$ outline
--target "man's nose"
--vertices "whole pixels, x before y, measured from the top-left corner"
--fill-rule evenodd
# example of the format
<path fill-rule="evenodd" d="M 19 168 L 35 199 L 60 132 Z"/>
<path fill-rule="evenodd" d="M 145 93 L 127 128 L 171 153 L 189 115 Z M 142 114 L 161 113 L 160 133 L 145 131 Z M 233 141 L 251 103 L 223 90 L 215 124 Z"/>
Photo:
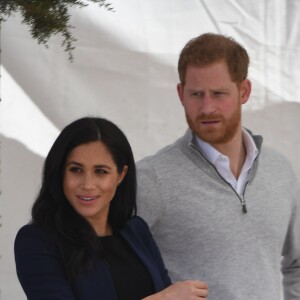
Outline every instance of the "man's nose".
<path fill-rule="evenodd" d="M 209 114 L 215 111 L 215 102 L 212 96 L 208 93 L 207 93 L 203 95 L 201 103 L 201 112 L 205 114 Z"/>

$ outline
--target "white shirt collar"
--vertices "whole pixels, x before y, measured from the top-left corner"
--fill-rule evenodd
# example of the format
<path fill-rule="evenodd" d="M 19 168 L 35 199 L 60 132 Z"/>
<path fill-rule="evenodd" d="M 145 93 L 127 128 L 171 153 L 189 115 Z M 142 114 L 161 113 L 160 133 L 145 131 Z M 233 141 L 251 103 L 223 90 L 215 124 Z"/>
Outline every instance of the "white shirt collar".
<path fill-rule="evenodd" d="M 206 158 L 213 164 L 215 164 L 219 157 L 223 157 L 225 156 L 208 143 L 203 141 L 199 137 L 195 135 L 195 139 L 198 146 L 199 146 L 203 153 Z M 248 159 L 252 161 L 255 159 L 258 153 L 258 150 L 256 146 L 254 141 L 248 131 L 244 128 L 242 128 L 243 142 L 245 146 L 247 155 L 246 160 Z"/>
<path fill-rule="evenodd" d="M 235 178 L 230 169 L 230 163 L 229 158 L 221 153 L 209 144 L 205 142 L 196 136 L 196 142 L 202 151 L 204 155 L 215 167 L 223 178 L 236 190 L 239 195 L 243 194 L 249 171 L 251 168 L 258 153 L 258 150 L 250 134 L 243 128 L 242 130 L 243 140 L 246 150 L 246 158 L 238 179 Z"/>

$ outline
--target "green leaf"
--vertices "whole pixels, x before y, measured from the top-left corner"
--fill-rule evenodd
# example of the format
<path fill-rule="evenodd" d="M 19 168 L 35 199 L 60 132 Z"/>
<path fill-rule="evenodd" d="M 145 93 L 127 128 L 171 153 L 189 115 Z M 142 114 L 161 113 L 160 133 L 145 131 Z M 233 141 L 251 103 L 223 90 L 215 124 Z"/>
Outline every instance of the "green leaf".
<path fill-rule="evenodd" d="M 0 5 L 0 22 L 5 21 L 14 13 L 20 13 L 22 18 L 22 23 L 28 25 L 32 37 L 38 41 L 38 43 L 43 44 L 48 47 L 47 43 L 50 37 L 59 34 L 63 37 L 62 46 L 68 54 L 69 61 L 73 61 L 73 56 L 72 51 L 76 48 L 72 45 L 76 40 L 71 33 L 71 29 L 74 28 L 70 23 L 70 16 L 69 9 L 72 7 L 77 7 L 82 8 L 88 5 L 88 1 L 74 0 L 1 0 Z M 97 3 L 101 7 L 109 11 L 114 11 L 112 5 L 105 0 L 89 0 L 89 2 Z"/>

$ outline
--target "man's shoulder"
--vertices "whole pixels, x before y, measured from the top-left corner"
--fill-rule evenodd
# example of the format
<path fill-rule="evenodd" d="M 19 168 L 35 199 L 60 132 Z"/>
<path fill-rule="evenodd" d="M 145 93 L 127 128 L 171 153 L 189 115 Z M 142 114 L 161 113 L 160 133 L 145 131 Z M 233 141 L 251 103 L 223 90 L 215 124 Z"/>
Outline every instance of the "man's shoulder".
<path fill-rule="evenodd" d="M 167 158 L 168 157 L 172 156 L 173 153 L 177 151 L 175 143 L 163 147 L 154 154 L 147 156 L 137 162 L 137 166 L 143 165 L 144 164 L 160 162 L 162 160 Z"/>
<path fill-rule="evenodd" d="M 265 160 L 276 161 L 279 163 L 283 163 L 287 165 L 290 165 L 289 159 L 280 151 L 270 146 L 263 143 L 263 139 L 261 135 L 253 134 L 251 130 L 245 128 L 249 134 L 250 134 L 254 141 L 256 145 L 256 146 L 260 153 L 260 157 L 263 157 Z"/>
<path fill-rule="evenodd" d="M 290 161 L 287 156 L 280 151 L 276 149 L 273 147 L 266 145 L 265 145 L 261 148 L 260 155 L 266 159 L 276 162 L 281 163 L 283 163 L 289 165 L 290 165 Z"/>
<path fill-rule="evenodd" d="M 271 170 L 273 175 L 277 174 L 277 176 L 283 176 L 288 178 L 292 181 L 297 177 L 295 168 L 294 167 L 291 160 L 283 153 L 280 151 L 272 147 L 268 146 L 264 146 L 261 150 L 260 157 L 260 164 L 266 167 L 263 167 L 264 170 Z"/>
<path fill-rule="evenodd" d="M 186 135 L 184 135 L 173 142 L 173 143 L 166 146 L 157 151 L 155 154 L 147 156 L 139 161 L 137 163 L 137 167 L 138 169 L 143 168 L 146 166 L 159 166 L 166 163 L 169 164 L 170 160 L 174 161 L 174 157 L 180 157 L 182 153 L 182 147 L 184 147 L 188 144 L 187 140 Z"/>

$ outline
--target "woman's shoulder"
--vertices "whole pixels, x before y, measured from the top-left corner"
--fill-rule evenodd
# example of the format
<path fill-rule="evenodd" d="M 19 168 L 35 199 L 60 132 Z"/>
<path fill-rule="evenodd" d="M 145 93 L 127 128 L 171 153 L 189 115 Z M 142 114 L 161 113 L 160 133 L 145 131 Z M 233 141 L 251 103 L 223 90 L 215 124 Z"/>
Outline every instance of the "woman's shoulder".
<path fill-rule="evenodd" d="M 50 235 L 50 234 L 36 224 L 29 224 L 22 226 L 18 231 L 16 235 L 15 242 L 15 248 L 16 250 L 20 249 L 24 252 L 27 248 L 31 252 L 34 247 L 38 248 L 42 248 L 52 246 L 54 245 L 53 240 Z"/>
<path fill-rule="evenodd" d="M 23 226 L 19 229 L 17 233 L 16 238 L 17 239 L 28 236 L 33 236 L 31 237 L 38 236 L 48 236 L 48 235 L 45 230 L 44 231 L 41 227 L 34 223 L 30 223 Z"/>
<path fill-rule="evenodd" d="M 127 221 L 124 227 L 121 231 L 121 234 L 131 240 L 141 240 L 149 242 L 149 240 L 152 240 L 152 236 L 149 228 L 147 222 L 146 224 L 145 220 L 138 216 L 134 216 Z"/>
<path fill-rule="evenodd" d="M 138 230 L 145 230 L 149 231 L 149 227 L 145 220 L 142 217 L 138 216 L 133 216 L 127 221 L 124 228 L 130 228 Z"/>

